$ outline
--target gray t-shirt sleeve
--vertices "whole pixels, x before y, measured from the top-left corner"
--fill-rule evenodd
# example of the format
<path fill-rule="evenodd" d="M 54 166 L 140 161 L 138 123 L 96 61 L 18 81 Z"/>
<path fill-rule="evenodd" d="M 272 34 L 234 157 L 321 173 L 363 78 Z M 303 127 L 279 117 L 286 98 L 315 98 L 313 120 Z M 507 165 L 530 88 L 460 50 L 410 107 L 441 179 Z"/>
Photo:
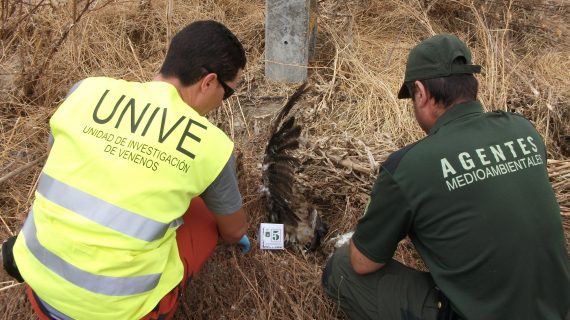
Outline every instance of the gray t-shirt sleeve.
<path fill-rule="evenodd" d="M 209 210 L 218 215 L 224 215 L 231 214 L 239 210 L 242 206 L 242 198 L 238 186 L 236 174 L 236 160 L 234 155 L 232 154 L 223 169 L 213 182 L 201 195 L 201 196 Z"/>

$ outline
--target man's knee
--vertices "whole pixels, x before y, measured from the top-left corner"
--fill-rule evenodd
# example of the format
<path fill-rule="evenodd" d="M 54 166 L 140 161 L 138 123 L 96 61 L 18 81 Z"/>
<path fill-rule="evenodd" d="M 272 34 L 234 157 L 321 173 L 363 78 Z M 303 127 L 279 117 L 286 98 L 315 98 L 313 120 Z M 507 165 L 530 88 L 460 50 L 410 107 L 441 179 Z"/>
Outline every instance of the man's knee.
<path fill-rule="evenodd" d="M 390 261 L 381 270 L 365 275 L 361 275 L 353 272 L 347 247 L 340 247 L 328 261 L 323 273 L 322 282 L 326 294 L 337 302 L 345 312 L 356 318 L 370 319 L 383 318 L 398 318 L 403 311 L 408 316 L 413 314 L 418 317 L 434 318 L 433 313 L 438 310 L 431 308 L 436 305 L 432 292 L 435 287 L 430 275 L 410 268 L 394 260 Z"/>
<path fill-rule="evenodd" d="M 345 246 L 338 248 L 328 260 L 324 269 L 323 272 L 321 281 L 326 293 L 332 296 L 338 295 L 338 286 L 340 285 L 341 279 L 347 277 L 352 271 L 352 266 L 351 266 L 348 254 L 348 246 Z"/>

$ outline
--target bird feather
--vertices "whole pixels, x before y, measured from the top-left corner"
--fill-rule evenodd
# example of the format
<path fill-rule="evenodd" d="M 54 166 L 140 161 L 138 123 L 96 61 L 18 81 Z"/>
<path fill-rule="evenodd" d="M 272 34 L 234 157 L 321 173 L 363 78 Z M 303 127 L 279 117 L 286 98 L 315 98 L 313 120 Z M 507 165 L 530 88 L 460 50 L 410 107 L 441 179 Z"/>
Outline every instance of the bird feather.
<path fill-rule="evenodd" d="M 295 116 L 289 114 L 302 95 L 308 88 L 304 82 L 289 99 L 274 119 L 270 127 L 268 143 L 264 153 L 262 178 L 265 192 L 265 202 L 268 213 L 269 221 L 273 223 L 283 223 L 285 227 L 286 239 L 313 250 L 319 246 L 321 237 L 326 233 L 326 225 L 322 221 L 317 211 L 307 198 L 305 190 L 299 187 L 296 175 L 301 165 L 299 159 L 294 156 L 293 152 L 299 148 L 302 128 L 296 121 Z"/>

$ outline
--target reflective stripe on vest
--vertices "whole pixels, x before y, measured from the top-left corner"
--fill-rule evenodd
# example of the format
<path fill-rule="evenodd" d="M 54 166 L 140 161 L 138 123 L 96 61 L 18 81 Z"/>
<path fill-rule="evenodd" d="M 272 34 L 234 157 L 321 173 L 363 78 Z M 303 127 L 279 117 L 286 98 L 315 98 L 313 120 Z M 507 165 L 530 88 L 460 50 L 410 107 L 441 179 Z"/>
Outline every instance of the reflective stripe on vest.
<path fill-rule="evenodd" d="M 49 269 L 63 278 L 77 286 L 96 293 L 112 296 L 126 296 L 146 292 L 155 288 L 159 281 L 161 274 L 152 274 L 140 276 L 120 277 L 103 276 L 90 273 L 80 269 L 57 256 L 39 243 L 37 236 L 37 232 L 33 216 L 33 211 L 30 212 L 22 229 L 27 246 L 31 253 L 44 265 Z"/>
<path fill-rule="evenodd" d="M 176 227 L 182 224 L 183 220 L 179 218 L 169 224 L 159 222 L 118 207 L 103 200 L 77 189 L 53 178 L 42 172 L 38 185 L 37 191 L 43 196 L 50 201 L 101 225 L 130 236 L 146 241 L 153 241 L 163 237 L 169 227 Z"/>

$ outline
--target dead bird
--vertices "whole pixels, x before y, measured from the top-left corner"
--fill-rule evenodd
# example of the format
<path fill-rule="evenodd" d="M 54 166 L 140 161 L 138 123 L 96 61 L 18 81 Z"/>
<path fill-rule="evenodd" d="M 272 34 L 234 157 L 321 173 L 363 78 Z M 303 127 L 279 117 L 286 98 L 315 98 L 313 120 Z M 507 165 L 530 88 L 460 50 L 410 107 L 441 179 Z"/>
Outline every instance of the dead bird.
<path fill-rule="evenodd" d="M 296 176 L 301 165 L 300 161 L 293 153 L 300 145 L 301 126 L 297 123 L 294 115 L 289 115 L 290 111 L 299 99 L 308 89 L 307 84 L 303 83 L 288 100 L 272 122 L 269 133 L 269 140 L 265 150 L 262 168 L 262 188 L 269 222 L 284 224 L 286 246 L 312 251 L 317 249 L 328 228 L 321 218 L 316 206 L 311 203 L 307 197 L 308 193 L 304 186 L 300 185 Z"/>

